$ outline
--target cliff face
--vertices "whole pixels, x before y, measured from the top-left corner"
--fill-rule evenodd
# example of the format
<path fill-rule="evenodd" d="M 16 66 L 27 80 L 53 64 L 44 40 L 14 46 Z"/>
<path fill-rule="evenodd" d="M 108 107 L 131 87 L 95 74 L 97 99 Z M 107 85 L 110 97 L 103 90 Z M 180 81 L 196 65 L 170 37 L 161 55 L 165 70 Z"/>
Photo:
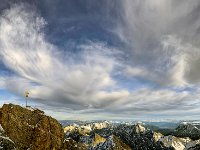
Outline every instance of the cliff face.
<path fill-rule="evenodd" d="M 17 148 L 20 149 L 28 149 L 28 148 L 32 150 L 57 150 L 62 149 L 64 138 L 64 133 L 62 127 L 58 122 L 58 121 L 51 117 L 44 115 L 44 112 L 41 111 L 37 109 L 30 109 L 24 108 L 20 106 L 11 104 L 4 104 L 2 108 L 0 110 L 0 123 L 6 135 L 15 143 Z"/>

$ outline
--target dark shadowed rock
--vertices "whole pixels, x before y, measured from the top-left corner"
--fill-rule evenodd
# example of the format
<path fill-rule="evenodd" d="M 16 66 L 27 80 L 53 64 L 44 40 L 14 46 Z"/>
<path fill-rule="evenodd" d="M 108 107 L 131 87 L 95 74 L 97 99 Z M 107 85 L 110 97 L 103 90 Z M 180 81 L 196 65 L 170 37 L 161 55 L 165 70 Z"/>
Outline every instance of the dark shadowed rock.
<path fill-rule="evenodd" d="M 44 112 L 37 109 L 33 109 L 31 108 L 27 109 L 17 105 L 9 104 L 4 104 L 2 108 L 0 110 L 0 122 L 2 126 L 5 131 L 5 133 L 16 145 L 18 149 L 26 149 L 30 148 L 32 150 L 58 150 L 62 149 L 64 138 L 64 133 L 62 127 L 58 122 L 58 121 L 51 117 L 44 115 Z"/>
<path fill-rule="evenodd" d="M 97 147 L 96 146 L 94 150 L 131 150 L 131 148 L 129 146 L 122 142 L 122 140 L 118 137 L 114 135 L 111 135 L 111 137 L 110 135 L 104 143 L 100 143 Z"/>
<path fill-rule="evenodd" d="M 1 136 L 0 137 L 0 149 L 3 150 L 15 150 L 16 148 L 15 147 L 15 143 L 7 137 Z"/>
<path fill-rule="evenodd" d="M 65 139 L 64 143 L 63 150 L 87 150 L 88 149 L 87 146 L 81 143 L 78 143 L 74 140 L 70 138 L 66 139 Z"/>

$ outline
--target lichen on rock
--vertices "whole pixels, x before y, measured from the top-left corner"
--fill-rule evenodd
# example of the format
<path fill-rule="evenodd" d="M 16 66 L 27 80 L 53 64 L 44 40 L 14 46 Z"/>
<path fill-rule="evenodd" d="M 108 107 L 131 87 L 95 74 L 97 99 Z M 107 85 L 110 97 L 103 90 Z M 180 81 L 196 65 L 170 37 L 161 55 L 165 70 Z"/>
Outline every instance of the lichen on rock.
<path fill-rule="evenodd" d="M 44 150 L 58 150 L 62 149 L 64 138 L 64 133 L 62 127 L 59 122 L 55 119 L 49 116 L 46 116 L 43 111 L 42 111 L 38 109 L 33 110 L 33 111 L 22 107 L 18 105 L 10 104 L 4 104 L 2 108 L 0 110 L 0 123 L 5 132 L 5 133 L 16 145 L 18 149 Z"/>

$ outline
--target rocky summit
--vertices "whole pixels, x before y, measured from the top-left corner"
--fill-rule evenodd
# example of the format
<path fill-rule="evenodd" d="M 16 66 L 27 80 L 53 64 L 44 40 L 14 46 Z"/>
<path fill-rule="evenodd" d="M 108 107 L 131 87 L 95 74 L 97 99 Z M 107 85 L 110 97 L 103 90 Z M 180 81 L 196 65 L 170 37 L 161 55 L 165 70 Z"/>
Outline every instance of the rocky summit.
<path fill-rule="evenodd" d="M 15 147 L 20 150 L 26 150 L 24 149 L 35 150 L 61 150 L 63 146 L 64 137 L 64 133 L 62 127 L 59 122 L 55 119 L 51 117 L 45 115 L 44 112 L 37 109 L 28 108 L 24 108 L 18 105 L 8 104 L 4 104 L 2 108 L 0 110 L 0 123 L 4 131 L 4 135 L 7 137 L 3 139 L 10 139 L 6 141 L 9 142 L 10 140 L 10 145 L 16 145 L 11 148 L 11 149 Z M 5 144 L 2 143 L 3 148 Z"/>

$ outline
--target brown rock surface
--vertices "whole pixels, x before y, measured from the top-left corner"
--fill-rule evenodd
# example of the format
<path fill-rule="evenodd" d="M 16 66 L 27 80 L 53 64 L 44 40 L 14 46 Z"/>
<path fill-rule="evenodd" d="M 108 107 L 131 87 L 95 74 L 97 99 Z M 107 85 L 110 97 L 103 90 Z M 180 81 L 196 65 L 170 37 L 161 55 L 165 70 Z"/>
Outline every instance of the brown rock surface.
<path fill-rule="evenodd" d="M 100 143 L 104 143 L 106 140 L 106 139 L 95 133 L 94 138 L 92 141 L 92 146 L 95 147 Z"/>
<path fill-rule="evenodd" d="M 30 148 L 30 150 L 58 150 L 62 149 L 64 138 L 64 133 L 62 127 L 58 122 L 57 120 L 51 117 L 44 115 L 44 112 L 37 109 L 30 109 L 24 108 L 18 105 L 8 104 L 4 104 L 2 108 L 0 110 L 0 122 L 2 126 L 5 131 L 5 133 L 16 145 L 18 149 L 26 149 Z"/>

